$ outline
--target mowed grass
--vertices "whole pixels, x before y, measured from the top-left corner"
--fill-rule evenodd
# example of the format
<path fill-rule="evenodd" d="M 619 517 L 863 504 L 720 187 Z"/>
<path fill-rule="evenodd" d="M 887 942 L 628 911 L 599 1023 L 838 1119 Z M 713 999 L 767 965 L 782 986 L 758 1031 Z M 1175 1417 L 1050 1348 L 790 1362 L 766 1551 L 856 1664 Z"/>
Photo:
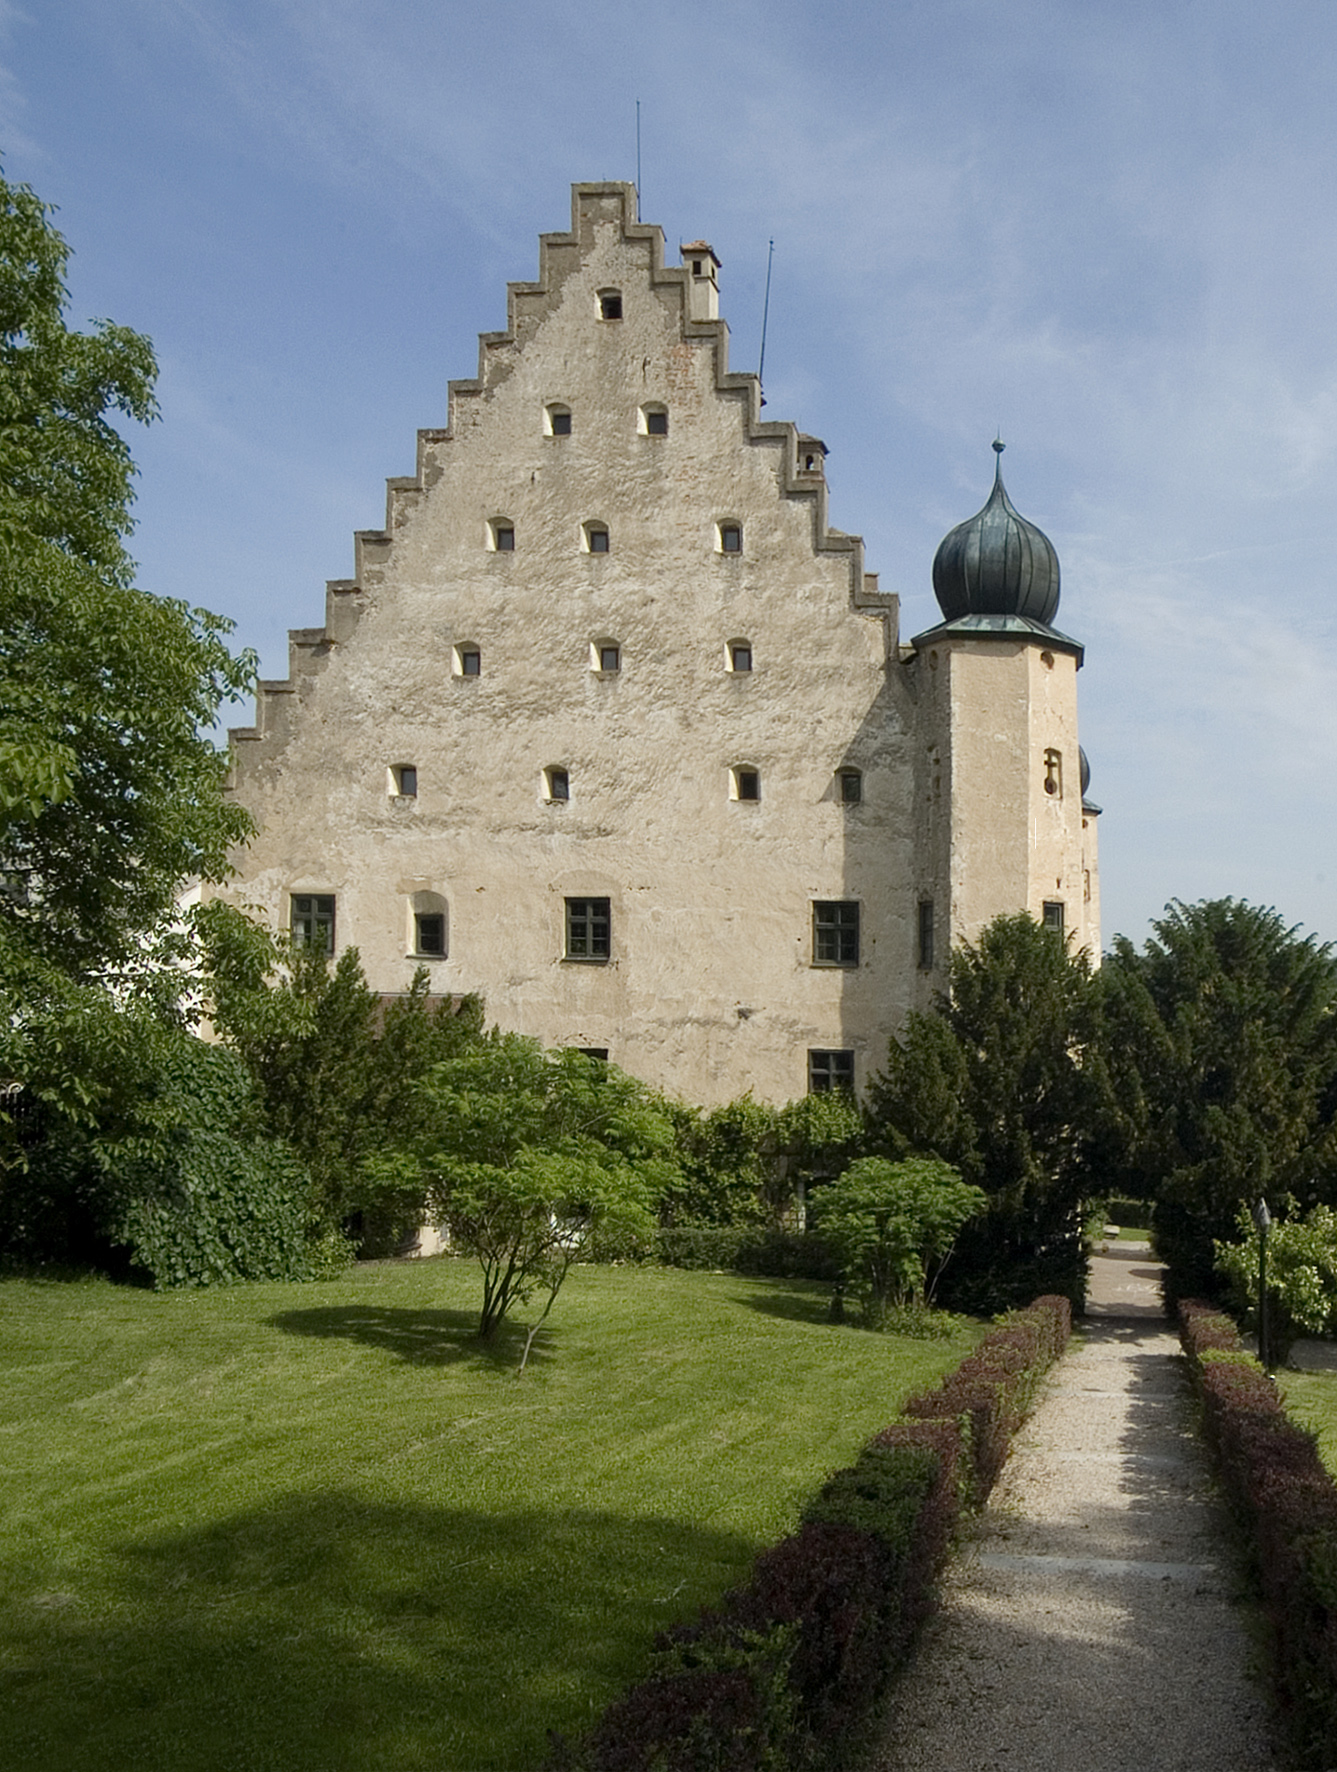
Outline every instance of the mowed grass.
<path fill-rule="evenodd" d="M 479 1279 L 471 1263 L 440 1260 L 365 1268 L 335 1283 L 157 1295 L 98 1283 L 0 1283 L 0 1632 L 0 1766 L 32 1772 L 182 1772 L 522 1772 L 542 1760 L 548 1728 L 577 1732 L 643 1667 L 654 1631 L 720 1595 L 795 1520 L 798 1503 L 916 1390 L 959 1361 L 977 1332 L 965 1325 L 950 1342 L 915 1342 L 826 1323 L 824 1287 L 652 1269 L 575 1269 L 521 1380 L 514 1331 L 489 1355 L 472 1339 Z"/>
<path fill-rule="evenodd" d="M 1286 1409 L 1291 1418 L 1317 1436 L 1320 1454 L 1328 1471 L 1337 1479 L 1337 1373 L 1314 1373 L 1284 1372 L 1279 1374 Z"/>

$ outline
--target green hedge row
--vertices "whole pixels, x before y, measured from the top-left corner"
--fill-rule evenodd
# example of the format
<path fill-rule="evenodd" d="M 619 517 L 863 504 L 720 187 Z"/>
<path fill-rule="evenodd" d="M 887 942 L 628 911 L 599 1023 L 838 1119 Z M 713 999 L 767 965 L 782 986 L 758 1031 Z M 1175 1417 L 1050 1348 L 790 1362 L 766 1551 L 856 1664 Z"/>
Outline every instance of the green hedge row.
<path fill-rule="evenodd" d="M 931 1601 L 933 1585 L 964 1506 L 983 1500 L 1007 1451 L 1003 1436 L 1017 1425 L 1070 1332 L 1070 1306 L 1065 1298 L 1043 1298 L 991 1331 L 954 1374 L 907 1406 L 906 1416 L 874 1436 L 851 1467 L 834 1473 L 805 1508 L 797 1531 L 758 1557 L 747 1583 L 693 1621 L 657 1638 L 653 1673 L 614 1702 L 582 1743 L 554 1739 L 545 1772 L 824 1772 L 848 1764 Z"/>
<path fill-rule="evenodd" d="M 1232 1321 L 1201 1301 L 1184 1300 L 1178 1304 L 1181 1338 L 1203 1408 L 1206 1432 L 1224 1488 L 1248 1535 L 1273 1636 L 1272 1670 L 1276 1699 L 1297 1767 L 1322 1772 L 1332 1767 L 1337 1736 L 1337 1486 L 1322 1464 L 1313 1437 L 1288 1420 L 1271 1380 L 1243 1348 Z"/>
<path fill-rule="evenodd" d="M 840 1265 L 818 1236 L 812 1233 L 757 1226 L 692 1227 L 663 1228 L 657 1234 L 655 1255 L 663 1265 L 692 1270 L 735 1271 L 750 1275 L 784 1278 L 806 1278 L 834 1283 L 840 1276 Z"/>

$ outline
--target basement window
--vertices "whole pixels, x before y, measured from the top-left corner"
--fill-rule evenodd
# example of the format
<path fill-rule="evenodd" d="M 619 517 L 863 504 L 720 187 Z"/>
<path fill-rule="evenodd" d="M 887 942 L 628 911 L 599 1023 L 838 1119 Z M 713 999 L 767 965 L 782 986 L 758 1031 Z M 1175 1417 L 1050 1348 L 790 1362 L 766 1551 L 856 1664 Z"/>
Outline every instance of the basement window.
<path fill-rule="evenodd" d="M 852 1093 L 854 1089 L 854 1054 L 852 1050 L 808 1050 L 808 1093 L 827 1093 L 842 1090 Z"/>
<path fill-rule="evenodd" d="M 314 948 L 326 954 L 334 954 L 336 897 L 331 894 L 302 894 L 291 896 L 291 936 L 295 945 Z"/>

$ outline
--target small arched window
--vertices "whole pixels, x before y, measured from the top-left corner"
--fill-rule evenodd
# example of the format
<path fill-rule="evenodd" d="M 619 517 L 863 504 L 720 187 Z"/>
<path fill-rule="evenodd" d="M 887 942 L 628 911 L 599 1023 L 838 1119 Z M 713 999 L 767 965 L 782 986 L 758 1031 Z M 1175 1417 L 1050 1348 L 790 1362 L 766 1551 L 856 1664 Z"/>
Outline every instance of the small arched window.
<path fill-rule="evenodd" d="M 501 553 L 509 553 L 515 550 L 515 526 L 509 518 L 495 517 L 489 522 L 489 537 L 492 550 Z"/>
<path fill-rule="evenodd" d="M 602 638 L 591 643 L 590 652 L 590 665 L 595 672 L 612 673 L 620 671 L 622 662 L 620 643 L 613 638 Z"/>
<path fill-rule="evenodd" d="M 734 555 L 741 554 L 743 549 L 743 532 L 741 523 L 733 520 L 722 520 L 718 526 L 719 551 L 724 554 Z"/>
<path fill-rule="evenodd" d="M 728 642 L 727 655 L 727 667 L 732 673 L 743 674 L 751 673 L 753 669 L 753 650 L 750 641 L 746 639 L 736 639 Z"/>
<path fill-rule="evenodd" d="M 592 520 L 583 525 L 583 533 L 586 551 L 592 554 L 607 554 L 610 550 L 610 537 L 607 524 L 599 520 Z"/>
<path fill-rule="evenodd" d="M 1047 748 L 1044 753 L 1044 792 L 1055 799 L 1061 799 L 1063 792 L 1062 769 L 1062 756 L 1060 750 L 1053 748 Z"/>
<path fill-rule="evenodd" d="M 623 298 L 620 290 L 614 289 L 600 290 L 598 297 L 600 319 L 607 321 L 616 321 L 623 319 Z"/>
<path fill-rule="evenodd" d="M 640 427 L 642 434 L 652 436 L 667 436 L 669 431 L 669 416 L 667 408 L 661 404 L 647 404 L 640 409 Z"/>
<path fill-rule="evenodd" d="M 752 766 L 743 765 L 734 767 L 731 771 L 731 798 L 740 802 L 758 802 L 760 798 L 760 771 Z"/>
<path fill-rule="evenodd" d="M 453 675 L 462 678 L 476 678 L 481 676 L 481 648 L 474 643 L 462 642 L 453 649 Z"/>
<path fill-rule="evenodd" d="M 552 403 L 545 408 L 545 430 L 548 435 L 556 437 L 564 437 L 572 435 L 572 415 L 570 407 L 560 403 Z"/>
<path fill-rule="evenodd" d="M 548 766 L 543 773 L 543 797 L 550 803 L 567 803 L 570 799 L 570 780 L 568 770 L 562 766 Z"/>
<path fill-rule="evenodd" d="M 412 952 L 415 957 L 431 959 L 444 959 L 448 953 L 448 906 L 444 897 L 436 892 L 422 891 L 411 895 L 411 928 Z"/>

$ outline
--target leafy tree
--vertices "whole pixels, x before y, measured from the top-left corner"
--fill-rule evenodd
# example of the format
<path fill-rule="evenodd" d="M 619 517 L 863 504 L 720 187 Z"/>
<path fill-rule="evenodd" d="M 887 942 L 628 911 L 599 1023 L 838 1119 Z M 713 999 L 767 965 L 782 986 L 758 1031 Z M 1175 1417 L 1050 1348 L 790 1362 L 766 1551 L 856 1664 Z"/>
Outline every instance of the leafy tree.
<path fill-rule="evenodd" d="M 917 1157 L 894 1163 L 882 1157 L 856 1159 L 836 1181 L 815 1194 L 812 1207 L 824 1239 L 835 1253 L 860 1300 L 864 1319 L 872 1327 L 881 1327 L 895 1312 L 909 1306 L 925 1309 L 933 1292 L 928 1266 L 934 1265 L 934 1281 L 941 1272 L 964 1222 L 986 1209 L 986 1194 L 962 1180 L 958 1171 L 936 1158 Z"/>
<path fill-rule="evenodd" d="M 316 1233 L 344 1225 L 365 1239 L 379 1220 L 421 1222 L 423 1189 L 386 1193 L 383 1175 L 369 1166 L 374 1155 L 412 1138 L 426 1110 L 413 1085 L 439 1064 L 467 1052 L 482 1037 L 482 1003 L 475 997 L 430 1003 L 428 972 L 419 967 L 407 994 L 388 1003 L 368 987 L 356 948 L 345 949 L 333 966 L 316 947 L 295 945 L 222 901 L 212 901 L 195 914 L 205 965 L 204 991 L 214 1030 L 236 1051 L 255 1083 L 267 1131 L 293 1148 L 311 1178 L 310 1219 Z"/>
<path fill-rule="evenodd" d="M 661 1198 L 661 1222 L 667 1227 L 778 1226 L 792 1207 L 799 1190 L 837 1174 L 862 1134 L 862 1121 L 852 1096 L 843 1090 L 801 1098 L 778 1108 L 758 1102 L 749 1094 L 704 1113 L 679 1104 L 670 1106 L 678 1130 L 677 1155 L 681 1180 Z"/>
<path fill-rule="evenodd" d="M 1337 1339 L 1337 1211 L 1319 1204 L 1302 1216 L 1275 1219 L 1269 1232 L 1267 1272 L 1271 1339 L 1282 1358 L 1298 1334 Z M 1216 1266 L 1229 1283 L 1232 1307 L 1243 1317 L 1257 1321 L 1257 1286 L 1259 1270 L 1259 1231 L 1248 1208 L 1241 1208 L 1236 1220 L 1237 1242 L 1216 1242 Z"/>
<path fill-rule="evenodd" d="M 67 243 L 51 223 L 52 210 L 25 185 L 11 185 L 0 175 L 0 541 L 45 541 L 87 564 L 103 582 L 128 585 L 132 568 L 122 542 L 133 526 L 129 513 L 135 471 L 127 444 L 107 416 L 112 411 L 143 423 L 156 417 L 156 365 L 150 342 L 140 334 L 103 320 L 90 335 L 70 330 L 65 321 Z"/>
<path fill-rule="evenodd" d="M 647 1241 L 655 1231 L 654 1208 L 660 1192 L 674 1181 L 672 1120 L 652 1091 L 618 1069 L 571 1050 L 547 1052 L 532 1038 L 493 1032 L 472 1052 L 438 1066 L 420 1089 L 429 1122 L 392 1166 L 402 1185 L 406 1169 L 421 1180 L 455 1247 L 476 1257 L 484 1274 L 479 1338 L 490 1339 L 514 1306 L 526 1303 L 536 1291 L 545 1297 L 542 1310 L 529 1330 L 521 1365 L 589 1234 L 612 1230 Z"/>
<path fill-rule="evenodd" d="M 226 621 L 134 589 L 123 539 L 129 532 L 133 464 L 110 414 L 146 421 L 154 417 L 154 359 L 147 339 L 108 322 L 83 335 L 65 324 L 67 245 L 50 222 L 50 210 L 27 188 L 0 181 L 0 884 L 0 916 L 9 937 L 4 954 L 27 954 L 79 980 L 130 970 L 142 978 L 182 957 L 165 931 L 176 893 L 186 877 L 222 878 L 230 847 L 251 829 L 245 811 L 222 798 L 227 763 L 206 736 L 222 704 L 247 694 L 254 676 L 251 656 L 233 657 L 224 643 Z"/>
<path fill-rule="evenodd" d="M 1088 958 L 1068 951 L 1061 938 L 1024 913 L 999 917 L 951 956 L 946 992 L 932 1012 L 911 1014 L 902 1037 L 891 1042 L 886 1071 L 874 1082 L 869 1101 L 869 1141 L 895 1159 L 926 1153 L 940 1157 L 988 1195 L 988 1210 L 963 1229 L 946 1292 L 962 1309 L 995 1310 L 1023 1302 L 1044 1290 L 1081 1298 L 1084 1268 L 1081 1203 L 1089 1189 L 1095 1150 L 1115 1129 L 1100 1032 L 1099 1001 Z"/>
<path fill-rule="evenodd" d="M 1155 1200 L 1153 1220 L 1159 1250 L 1170 1265 L 1172 1285 L 1178 1293 L 1214 1293 L 1214 1243 L 1231 1239 L 1240 1207 L 1262 1194 L 1293 1195 L 1301 1208 L 1332 1199 L 1337 1167 L 1337 957 L 1332 948 L 1288 925 L 1276 911 L 1229 898 L 1193 904 L 1172 903 L 1140 953 L 1126 938 L 1117 938 L 1100 979 L 1110 1061 L 1135 1135 L 1122 1173 L 1112 1177 L 1124 1191 Z"/>

